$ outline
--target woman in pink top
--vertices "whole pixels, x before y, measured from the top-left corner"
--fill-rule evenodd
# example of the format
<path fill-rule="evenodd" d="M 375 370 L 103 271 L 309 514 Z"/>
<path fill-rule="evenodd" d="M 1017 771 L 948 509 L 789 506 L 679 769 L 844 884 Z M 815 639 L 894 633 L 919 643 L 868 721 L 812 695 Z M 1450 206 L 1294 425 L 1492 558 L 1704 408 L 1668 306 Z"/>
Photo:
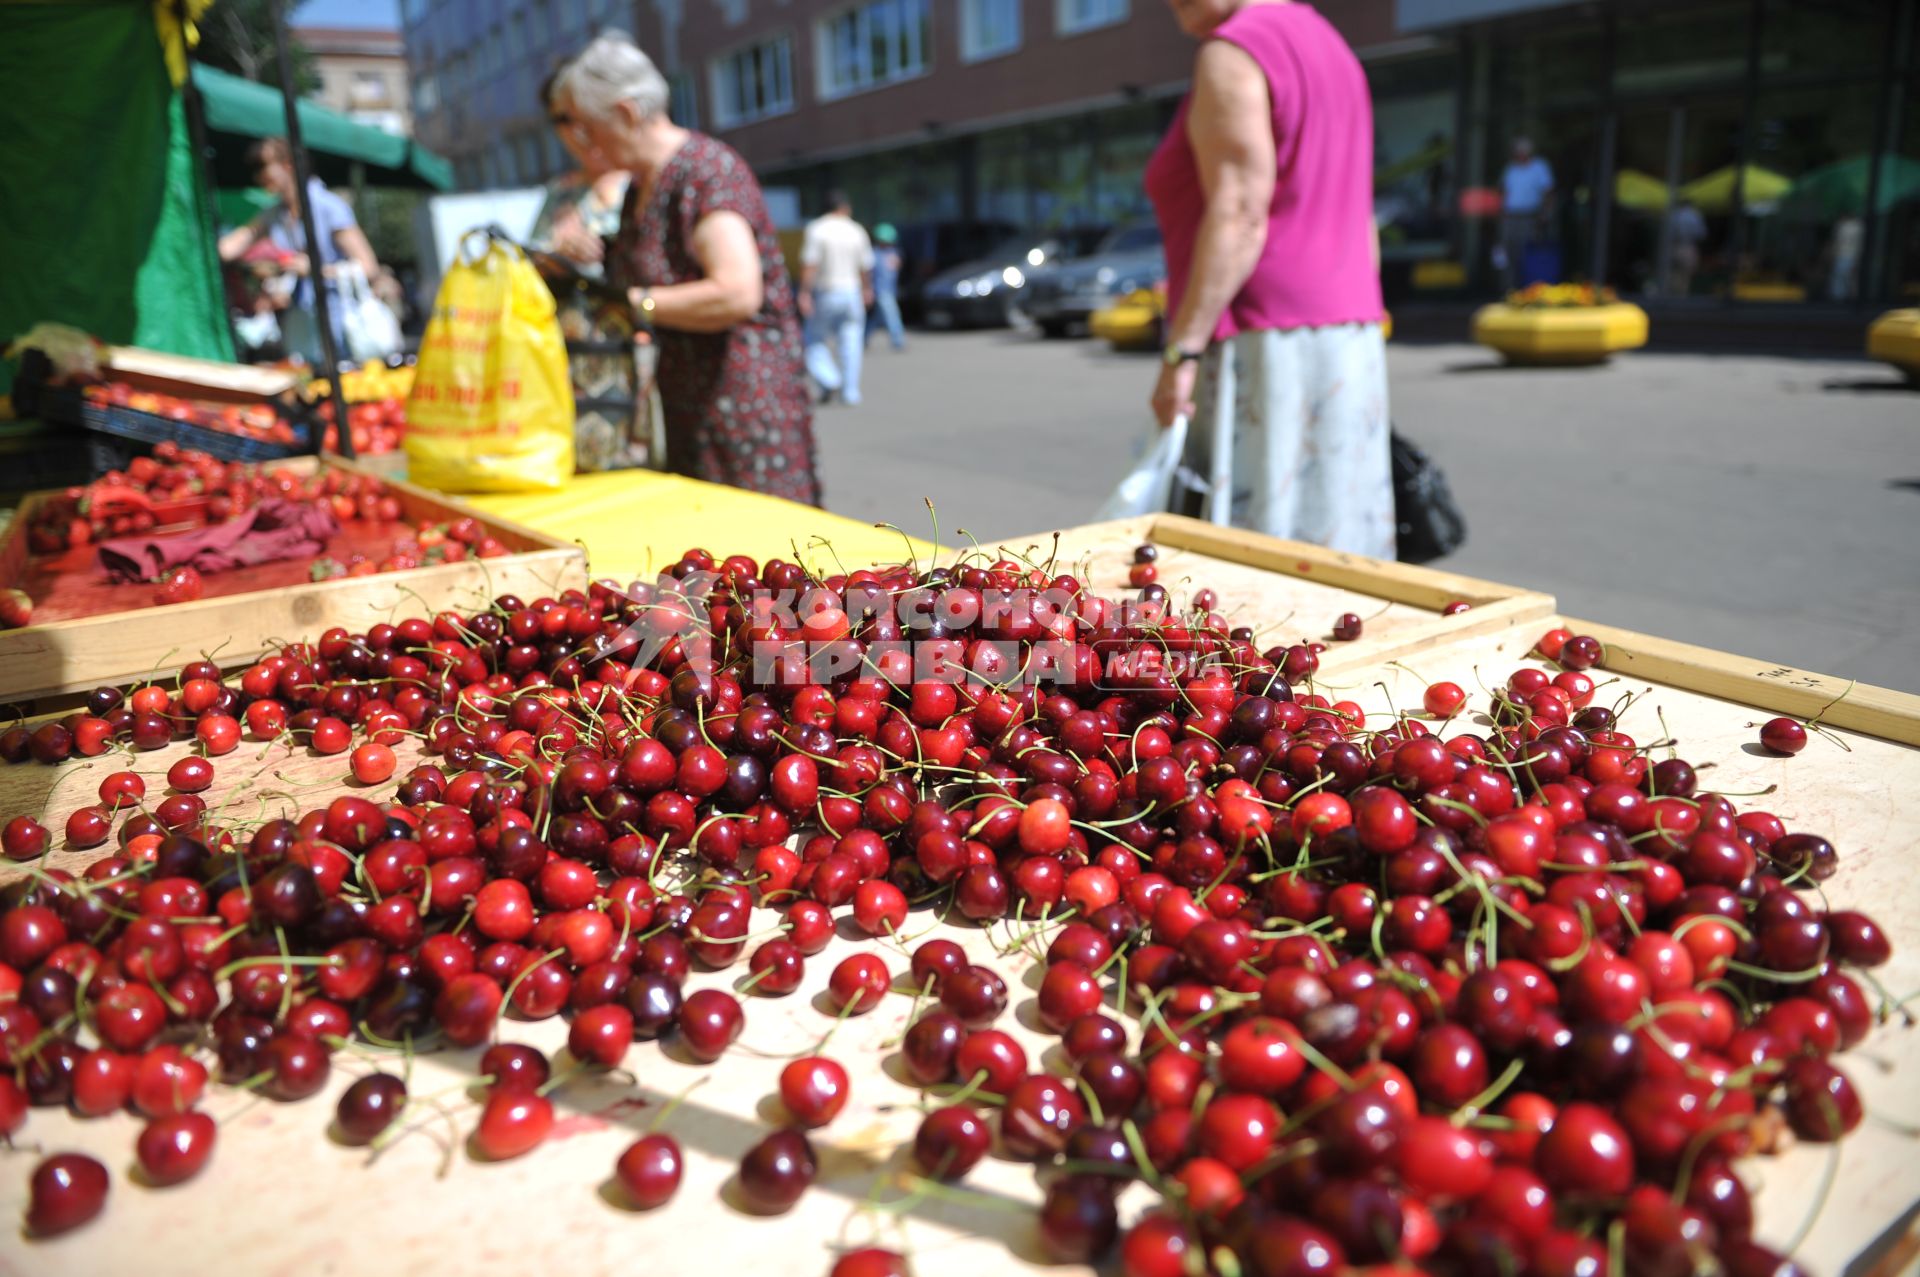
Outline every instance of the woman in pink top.
<path fill-rule="evenodd" d="M 1146 187 L 1164 235 L 1168 274 L 1168 343 L 1152 402 L 1161 424 L 1189 415 L 1188 467 L 1208 479 L 1211 512 L 1239 526 L 1382 558 L 1393 558 L 1395 531 L 1377 241 L 1372 214 L 1372 117 L 1365 73 L 1341 37 L 1312 7 L 1284 0 L 1168 0 L 1185 32 L 1202 40 L 1190 93 L 1146 170 Z"/>

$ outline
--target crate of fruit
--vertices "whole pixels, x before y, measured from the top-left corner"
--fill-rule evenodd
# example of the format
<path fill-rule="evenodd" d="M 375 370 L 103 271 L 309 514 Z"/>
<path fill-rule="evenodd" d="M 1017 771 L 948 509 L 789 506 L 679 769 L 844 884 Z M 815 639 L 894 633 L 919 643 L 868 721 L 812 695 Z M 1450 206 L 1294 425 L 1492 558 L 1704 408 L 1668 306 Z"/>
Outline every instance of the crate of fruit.
<path fill-rule="evenodd" d="M 656 580 L 442 618 L 404 607 L 381 632 L 322 634 L 318 619 L 236 678 L 206 664 L 177 681 L 98 689 L 83 712 L 0 731 L 0 970 L 18 994 L 0 1001 L 0 1127 L 23 1154 L 0 1165 L 0 1218 L 23 1220 L 22 1271 L 200 1274 L 212 1252 L 244 1271 L 593 1272 L 734 1270 L 777 1277 L 1009 1274 L 1763 1274 L 1904 1272 L 1915 1252 L 1918 1039 L 1905 1005 L 1920 974 L 1912 827 L 1899 798 L 1920 786 L 1920 699 L 1561 618 L 1543 594 L 1156 519 L 813 580 L 792 564 L 690 552 Z M 750 644 L 842 646 L 853 632 L 877 667 L 833 684 L 752 672 Z M 1004 643 L 1013 668 L 1060 678 L 992 687 L 922 670 L 896 640 L 954 655 Z M 432 683 L 396 671 L 403 643 L 446 659 Z M 1063 641 L 1120 659 L 1101 669 L 1037 658 Z M 1169 653 L 1218 658 L 1163 679 Z"/>
<path fill-rule="evenodd" d="M 478 512 L 448 497 L 370 474 L 341 459 L 297 458 L 267 466 L 230 462 L 163 443 L 154 458 L 140 458 L 84 488 L 30 494 L 0 539 L 0 622 L 12 627 L 0 631 L 0 701 L 20 701 L 90 688 L 101 683 L 156 676 L 200 659 L 247 661 L 275 638 L 323 624 L 367 625 L 402 606 L 456 607 L 499 592 L 545 596 L 584 581 L 584 557 L 579 547 Z M 169 567 L 154 580 L 114 580 L 102 565 L 100 541 L 126 537 L 164 564 L 175 538 L 239 519 L 266 502 L 326 508 L 317 525 L 334 529 L 312 545 L 313 553 L 204 573 L 194 566 Z"/>

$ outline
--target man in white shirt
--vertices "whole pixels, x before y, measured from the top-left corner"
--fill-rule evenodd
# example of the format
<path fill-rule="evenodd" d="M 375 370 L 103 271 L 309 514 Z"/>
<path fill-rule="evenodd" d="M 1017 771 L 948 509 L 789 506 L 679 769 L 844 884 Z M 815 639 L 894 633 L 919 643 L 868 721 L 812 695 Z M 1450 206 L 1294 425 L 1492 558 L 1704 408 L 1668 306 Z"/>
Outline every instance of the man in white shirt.
<path fill-rule="evenodd" d="M 872 303 L 873 248 L 867 231 L 852 219 L 850 200 L 837 190 L 829 195 L 829 211 L 808 224 L 803 240 L 800 309 L 808 321 L 807 366 L 822 386 L 824 398 L 830 400 L 836 392 L 849 406 L 861 403 L 860 376 L 867 311 Z"/>
<path fill-rule="evenodd" d="M 1552 170 L 1547 161 L 1536 154 L 1529 138 L 1523 136 L 1515 139 L 1511 158 L 1502 175 L 1502 268 L 1507 287 L 1512 288 L 1518 278 L 1525 250 L 1532 244 L 1545 239 L 1555 186 Z"/>

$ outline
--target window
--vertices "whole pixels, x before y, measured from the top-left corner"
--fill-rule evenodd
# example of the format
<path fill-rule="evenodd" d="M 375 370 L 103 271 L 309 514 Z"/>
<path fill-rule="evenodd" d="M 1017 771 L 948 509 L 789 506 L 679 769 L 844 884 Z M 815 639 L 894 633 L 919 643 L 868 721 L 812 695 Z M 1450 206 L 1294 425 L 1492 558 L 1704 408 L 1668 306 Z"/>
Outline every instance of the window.
<path fill-rule="evenodd" d="M 715 60 L 710 67 L 710 92 L 715 123 L 722 130 L 793 110 L 791 38 L 783 36 L 738 50 Z"/>
<path fill-rule="evenodd" d="M 1021 43 L 1021 0 L 960 0 L 961 32 L 962 61 L 973 62 L 1005 54 L 1018 49 Z"/>
<path fill-rule="evenodd" d="M 1129 11 L 1129 0 L 1057 0 L 1057 27 L 1060 34 L 1073 34 L 1119 23 L 1127 19 Z"/>
<path fill-rule="evenodd" d="M 415 113 L 424 115 L 432 112 L 438 105 L 438 86 L 437 77 L 430 73 L 414 81 L 414 93 Z"/>
<path fill-rule="evenodd" d="M 819 95 L 827 100 L 920 75 L 926 71 L 931 53 L 929 0 L 873 0 L 817 24 L 815 44 Z"/>
<path fill-rule="evenodd" d="M 696 130 L 700 127 L 698 104 L 694 77 L 685 71 L 670 76 L 670 117 L 673 122 L 683 127 Z"/>
<path fill-rule="evenodd" d="M 386 78 L 381 72 L 370 70 L 357 70 L 353 72 L 348 94 L 349 99 L 357 105 L 363 105 L 387 101 L 388 89 Z"/>

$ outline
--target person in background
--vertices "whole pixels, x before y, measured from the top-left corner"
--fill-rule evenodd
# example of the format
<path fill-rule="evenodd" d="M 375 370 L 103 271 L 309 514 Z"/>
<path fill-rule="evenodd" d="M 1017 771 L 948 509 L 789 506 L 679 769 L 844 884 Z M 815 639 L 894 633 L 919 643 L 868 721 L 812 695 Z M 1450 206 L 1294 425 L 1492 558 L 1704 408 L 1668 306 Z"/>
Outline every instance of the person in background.
<path fill-rule="evenodd" d="M 1163 233 L 1168 277 L 1167 344 L 1151 403 L 1163 427 L 1184 414 L 1192 419 L 1185 462 L 1198 475 L 1215 475 L 1215 440 L 1231 448 L 1230 520 L 1235 525 L 1380 558 L 1394 557 L 1395 531 L 1378 249 L 1372 214 L 1372 113 L 1365 73 L 1340 35 L 1314 8 L 1282 0 L 1168 0 L 1183 30 L 1201 41 L 1191 89 L 1146 168 L 1145 185 Z"/>
<path fill-rule="evenodd" d="M 1672 296 L 1688 296 L 1692 290 L 1692 279 L 1701 261 L 1701 247 L 1710 232 L 1701 212 L 1692 201 L 1682 198 L 1669 215 L 1670 252 L 1665 291 Z"/>
<path fill-rule="evenodd" d="M 596 38 L 558 73 L 551 95 L 550 120 L 572 146 L 601 154 L 608 165 L 633 175 L 606 261 L 609 280 L 625 288 L 641 326 L 653 329 L 669 471 L 818 506 L 820 498 L 811 408 L 801 369 L 800 321 L 794 293 L 760 186 L 742 156 L 723 143 L 670 122 L 668 82 L 626 33 L 610 31 Z"/>
<path fill-rule="evenodd" d="M 579 278 L 602 279 L 607 241 L 617 233 L 630 174 L 611 166 L 604 153 L 578 145 L 577 131 L 563 129 L 557 134 L 581 168 L 552 181 L 530 238 L 531 247 L 552 253 L 560 262 L 536 260 L 555 295 L 558 319 L 569 350 L 569 367 L 576 412 L 575 437 L 576 470 L 583 472 L 607 470 L 636 462 L 634 437 L 641 401 L 633 318 L 629 309 L 579 285 Z M 549 77 L 540 90 L 542 106 L 551 113 L 554 77 Z"/>
<path fill-rule="evenodd" d="M 871 276 L 874 305 L 866 327 L 866 337 L 870 339 L 876 326 L 875 317 L 886 330 L 892 347 L 896 351 L 904 351 L 906 344 L 904 330 L 897 293 L 902 258 L 898 245 L 898 232 L 891 223 L 881 222 L 873 229 L 874 259 Z"/>
<path fill-rule="evenodd" d="M 343 323 L 346 304 L 338 269 L 345 263 L 356 265 L 377 291 L 390 290 L 392 276 L 383 270 L 347 202 L 326 188 L 318 178 L 310 178 L 306 195 L 320 242 L 317 255 L 306 243 L 290 150 L 284 138 L 264 138 L 248 150 L 256 184 L 278 201 L 247 223 L 222 235 L 216 244 L 222 262 L 241 262 L 263 239 L 279 251 L 275 260 L 292 287 L 267 290 L 285 306 L 313 315 L 315 259 L 326 283 L 336 355 L 348 358 Z M 289 332 L 289 343 L 316 365 L 320 357 L 317 336 L 311 341 L 298 340 Z M 398 299 L 388 295 L 389 306 Z"/>
<path fill-rule="evenodd" d="M 829 193 L 827 212 L 806 225 L 802 248 L 801 313 L 812 321 L 810 341 L 829 347 L 837 361 L 837 384 L 823 384 L 824 397 L 829 400 L 837 393 L 848 406 L 861 403 L 860 376 L 867 312 L 873 303 L 874 252 L 867 231 L 853 220 L 850 200 L 839 191 Z M 823 373 L 825 361 L 809 357 L 808 366 Z"/>
<path fill-rule="evenodd" d="M 1512 289 L 1520 279 L 1525 253 L 1529 246 L 1546 239 L 1555 186 L 1552 170 L 1547 161 L 1536 154 L 1529 137 L 1515 137 L 1510 159 L 1502 174 L 1501 266 L 1505 287 Z"/>

